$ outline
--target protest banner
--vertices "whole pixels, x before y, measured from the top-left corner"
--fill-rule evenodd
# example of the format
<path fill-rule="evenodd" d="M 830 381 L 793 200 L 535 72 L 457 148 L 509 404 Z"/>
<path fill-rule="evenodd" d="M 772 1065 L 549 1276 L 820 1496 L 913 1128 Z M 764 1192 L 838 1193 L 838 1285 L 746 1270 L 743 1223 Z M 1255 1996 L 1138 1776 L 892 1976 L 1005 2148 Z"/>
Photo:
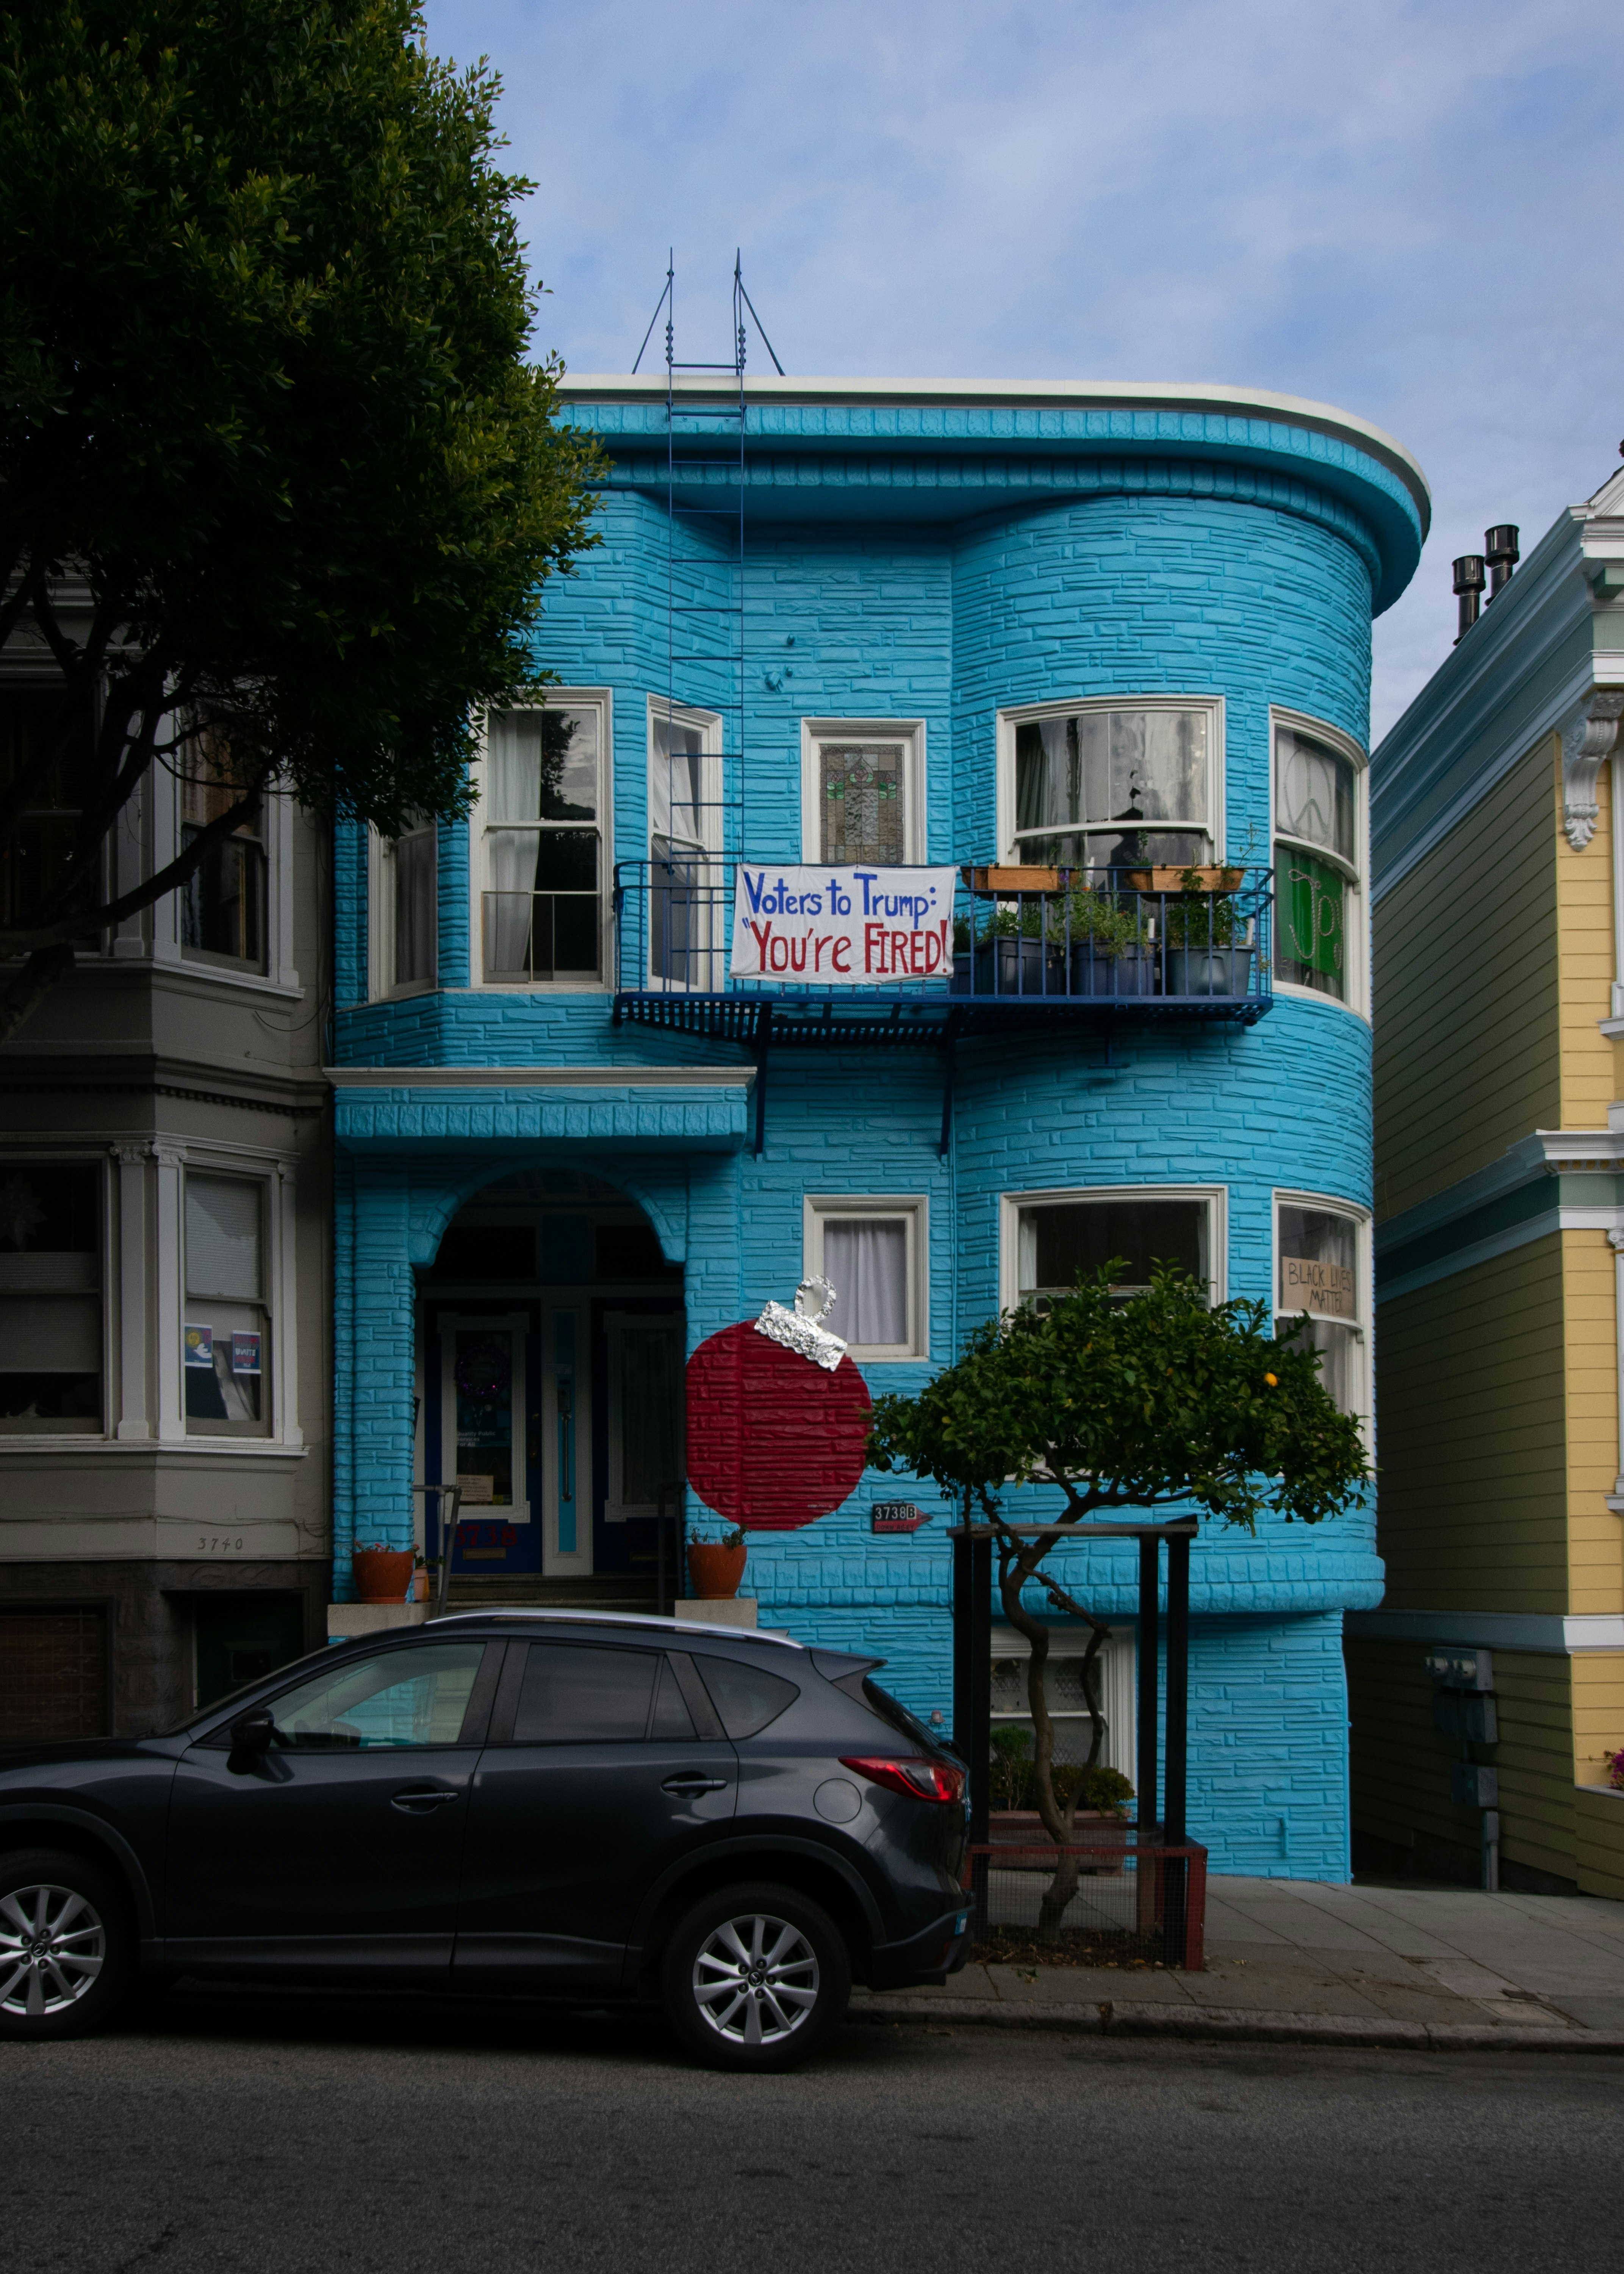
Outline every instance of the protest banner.
<path fill-rule="evenodd" d="M 741 861 L 738 866 L 729 974 L 734 979 L 774 979 L 793 984 L 864 986 L 909 980 L 947 979 L 953 971 L 951 926 L 955 872 L 951 868 L 883 868 L 786 866 Z"/>

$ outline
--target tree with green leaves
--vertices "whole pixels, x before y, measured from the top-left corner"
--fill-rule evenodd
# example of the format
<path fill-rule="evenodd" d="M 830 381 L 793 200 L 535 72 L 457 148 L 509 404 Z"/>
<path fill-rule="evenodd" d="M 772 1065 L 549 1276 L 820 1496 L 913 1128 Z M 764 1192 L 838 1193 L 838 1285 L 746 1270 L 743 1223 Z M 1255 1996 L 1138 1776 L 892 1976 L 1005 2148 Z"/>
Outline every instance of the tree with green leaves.
<path fill-rule="evenodd" d="M 428 56 L 417 0 L 55 0 L 0 18 L 0 639 L 11 703 L 0 737 L 0 956 L 22 962 L 0 999 L 0 1036 L 13 1030 L 89 938 L 183 885 L 276 783 L 319 815 L 356 817 L 395 835 L 410 817 L 464 812 L 475 710 L 545 680 L 534 651 L 544 580 L 590 541 L 594 448 L 558 418 L 556 360 L 526 360 L 537 311 L 515 228 L 515 203 L 532 185 L 497 167 L 496 79 L 484 65 L 460 74 Z M 202 822 L 136 883 L 114 886 L 108 844 L 154 768 L 203 786 Z"/>
<path fill-rule="evenodd" d="M 1051 1629 L 1024 1598 L 1035 1583 L 1054 1609 L 1081 1620 L 1090 1630 L 1082 1674 L 1093 1731 L 1086 1770 L 1096 1765 L 1104 1728 L 1095 1678 L 1108 1626 L 1041 1567 L 1064 1532 L 1032 1539 L 1012 1530 L 1001 1497 L 1007 1488 L 1036 1484 L 1058 1489 L 1064 1505 L 1052 1520 L 1063 1527 L 1114 1516 L 1190 1509 L 1252 1532 L 1263 1513 L 1314 1525 L 1353 1504 L 1371 1475 L 1357 1420 L 1340 1411 L 1320 1380 L 1320 1355 L 1307 1344 L 1305 1318 L 1277 1335 L 1267 1304 L 1240 1300 L 1211 1306 L 1205 1284 L 1175 1267 L 1158 1267 L 1144 1292 L 1123 1293 L 1124 1262 L 1116 1259 L 1062 1296 L 1007 1312 L 973 1330 L 962 1357 L 914 1397 L 892 1393 L 874 1402 L 868 1457 L 882 1471 L 906 1470 L 979 1507 L 994 1532 L 1003 1615 L 1028 1642 L 1027 1695 L 1034 1736 L 1034 1780 L 1040 1818 L 1057 1847 L 1070 1841 L 1089 1780 L 1054 1763 L 1055 1729 L 1045 1684 Z M 1052 1939 L 1078 1883 L 1076 1859 L 1064 1859 L 1044 1899 L 1039 1932 Z"/>

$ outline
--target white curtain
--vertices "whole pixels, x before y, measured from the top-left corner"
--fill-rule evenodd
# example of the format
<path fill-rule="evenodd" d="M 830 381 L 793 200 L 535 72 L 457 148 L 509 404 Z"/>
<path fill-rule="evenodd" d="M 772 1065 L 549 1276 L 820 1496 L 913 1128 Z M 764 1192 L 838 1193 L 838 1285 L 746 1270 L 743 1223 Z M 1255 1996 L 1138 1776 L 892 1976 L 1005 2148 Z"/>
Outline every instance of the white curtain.
<path fill-rule="evenodd" d="M 254 1299 L 260 1296 L 261 1186 L 256 1182 L 187 1174 L 185 1189 L 186 1284 L 189 1294 Z"/>
<path fill-rule="evenodd" d="M 906 1219 L 867 1216 L 824 1220 L 823 1242 L 823 1274 L 835 1290 L 835 1301 L 828 1316 L 829 1326 L 848 1342 L 864 1347 L 906 1344 L 909 1339 L 907 1318 L 907 1228 Z"/>
<path fill-rule="evenodd" d="M 720 984 L 720 958 L 714 952 L 712 904 L 720 884 L 695 855 L 720 847 L 719 757 L 703 749 L 703 728 L 656 715 L 652 721 L 649 789 L 651 875 L 650 956 L 651 975 L 687 987 L 710 990 Z"/>
<path fill-rule="evenodd" d="M 524 974 L 529 970 L 538 832 L 492 829 L 486 832 L 489 894 L 485 905 L 485 961 L 487 975 Z"/>
<path fill-rule="evenodd" d="M 486 801 L 491 819 L 500 822 L 533 820 L 539 817 L 544 715 L 540 709 L 523 712 L 491 713 L 488 724 Z"/>

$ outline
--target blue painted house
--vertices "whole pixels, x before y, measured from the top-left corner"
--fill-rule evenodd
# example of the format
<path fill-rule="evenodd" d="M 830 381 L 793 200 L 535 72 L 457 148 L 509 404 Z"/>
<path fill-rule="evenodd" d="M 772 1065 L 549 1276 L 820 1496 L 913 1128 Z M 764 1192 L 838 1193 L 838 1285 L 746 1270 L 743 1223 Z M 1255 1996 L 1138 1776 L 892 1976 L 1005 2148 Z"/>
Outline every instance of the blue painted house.
<path fill-rule="evenodd" d="M 707 1340 L 821 1277 L 836 1291 L 825 1316 L 872 1390 L 914 1388 L 954 1355 L 970 1325 L 1109 1256 L 1182 1258 L 1214 1288 L 1304 1310 L 1338 1398 L 1369 1416 L 1371 1122 L 1365 769 L 1371 623 L 1412 575 L 1429 513 L 1420 470 L 1389 437 L 1325 405 L 1227 388 L 750 379 L 685 374 L 570 380 L 568 414 L 603 439 L 602 545 L 548 589 L 539 649 L 558 681 L 544 703 L 491 713 L 471 819 L 384 842 L 342 835 L 337 855 L 335 1489 L 338 1593 L 354 1542 L 439 1543 L 433 1483 L 462 1481 L 458 1597 L 650 1605 L 675 1547 L 684 1363 Z M 1381 1599 L 1370 1517 L 1203 1539 L 1193 1555 L 1190 1828 L 1228 1871 L 1345 1879 L 1349 1864 L 1342 1613 Z M 922 1714 L 950 1708 L 948 1509 L 925 1491 L 913 1531 L 876 1529 L 906 1484 L 868 1474 L 816 1520 L 751 1532 L 746 1592 L 764 1626 L 884 1656 L 898 1691 Z M 951 971 L 907 938 L 867 975 L 771 966 L 748 976 L 735 898 L 872 875 L 951 953 Z M 1105 1662 L 1106 1758 L 1132 1777 L 1135 1551 L 1096 1544 L 1056 1553 L 1062 1581 L 1113 1622 Z M 994 1713 L 1021 1719 L 1020 1641 L 995 1630 Z M 1061 1645 L 1051 1675 L 1064 1737 L 1086 1734 L 1076 1661 Z M 784 1475 L 816 1498 L 822 1454 L 788 1416 Z M 707 1411 L 690 1419 L 688 1470 L 717 1467 Z M 689 1490 L 689 1536 L 722 1526 Z"/>

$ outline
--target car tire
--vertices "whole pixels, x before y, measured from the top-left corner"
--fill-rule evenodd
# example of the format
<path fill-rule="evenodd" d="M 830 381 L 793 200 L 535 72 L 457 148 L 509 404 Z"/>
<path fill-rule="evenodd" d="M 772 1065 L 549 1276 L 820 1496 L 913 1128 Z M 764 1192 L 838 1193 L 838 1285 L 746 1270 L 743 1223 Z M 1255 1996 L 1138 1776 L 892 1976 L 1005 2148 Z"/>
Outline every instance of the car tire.
<path fill-rule="evenodd" d="M 71 1852 L 29 1849 L 0 1856 L 0 2038 L 48 2040 L 72 2037 L 94 2030 L 109 2019 L 131 1979 L 133 1942 L 124 1892 L 113 1875 L 93 1862 Z"/>
<path fill-rule="evenodd" d="M 703 1898 L 679 1921 L 667 1943 L 661 1967 L 662 1994 L 668 2019 L 689 2051 L 710 2067 L 735 2071 L 770 2072 L 793 2068 L 819 2051 L 845 2014 L 851 1990 L 851 1962 L 843 1936 L 820 1905 L 788 1887 L 768 1882 L 728 1886 Z"/>

